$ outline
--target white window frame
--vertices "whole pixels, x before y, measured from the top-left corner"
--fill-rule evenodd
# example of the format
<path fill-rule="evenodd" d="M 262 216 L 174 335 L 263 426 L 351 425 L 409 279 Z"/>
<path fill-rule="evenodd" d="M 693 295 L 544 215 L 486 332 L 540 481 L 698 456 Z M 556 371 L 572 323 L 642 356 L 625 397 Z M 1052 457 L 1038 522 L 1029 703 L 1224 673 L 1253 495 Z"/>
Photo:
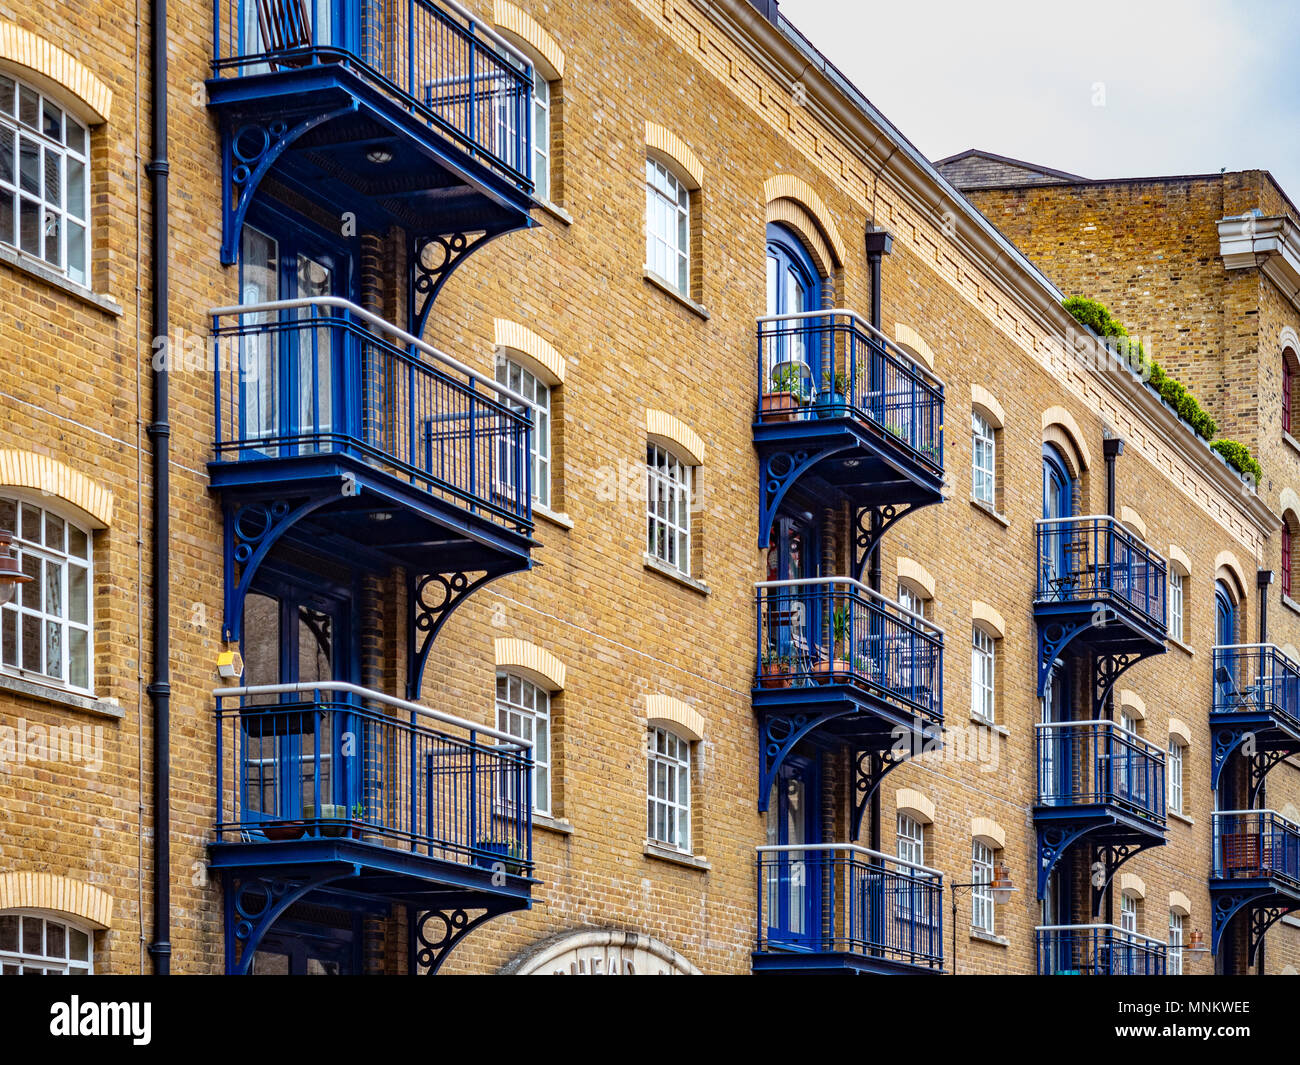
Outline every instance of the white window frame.
<path fill-rule="evenodd" d="M 94 572 L 92 531 L 52 508 L 28 500 L 22 495 L 0 491 L 0 526 L 14 533 L 13 549 L 22 569 L 36 579 L 18 586 L 12 599 L 0 608 L 0 672 L 90 695 L 94 684 Z M 25 623 L 37 622 L 40 644 L 37 669 L 26 665 Z M 84 678 L 77 680 L 70 675 L 73 662 L 72 639 L 85 639 Z M 77 573 L 83 573 L 84 620 L 78 620 L 72 612 L 72 594 Z M 52 625 L 57 632 L 59 659 L 56 672 L 48 669 Z M 60 543 L 46 545 L 52 519 L 62 530 Z M 84 543 L 85 555 L 71 554 L 74 539 Z M 62 613 L 51 613 L 53 588 Z M 12 505 L 15 521 L 11 520 L 8 504 Z M 32 531 L 33 515 L 38 528 Z"/>
<path fill-rule="evenodd" d="M 1120 900 L 1120 926 L 1121 932 L 1134 937 L 1138 932 L 1138 924 L 1137 897 L 1127 893 L 1121 893 Z"/>
<path fill-rule="evenodd" d="M 532 744 L 532 795 L 534 812 L 549 816 L 551 812 L 551 749 L 552 725 L 550 702 L 551 692 L 517 673 L 503 670 L 497 672 L 496 729 Z M 539 731 L 543 732 L 543 739 L 538 739 Z"/>
<path fill-rule="evenodd" d="M 551 505 L 551 477 L 553 434 L 552 405 L 552 387 L 525 364 L 502 354 L 497 357 L 495 378 L 497 382 L 511 388 L 534 402 L 533 425 L 530 435 L 530 457 L 532 464 L 532 501 L 548 509 Z M 502 446 L 501 479 L 504 486 L 511 487 L 513 465 L 509 458 L 509 440 L 503 440 Z"/>
<path fill-rule="evenodd" d="M 551 143 L 552 103 L 552 85 L 533 64 L 534 84 L 532 100 L 533 114 L 532 146 L 533 154 L 533 177 L 535 194 L 540 200 L 551 201 L 551 179 L 552 147 Z"/>
<path fill-rule="evenodd" d="M 6 212 L 0 207 L 0 242 L 78 284 L 89 288 L 89 271 L 93 256 L 90 210 L 91 196 L 90 128 L 49 94 L 4 70 L 0 70 L 0 205 L 8 199 L 11 217 L 5 226 Z M 35 211 L 37 216 L 34 248 L 23 240 L 22 217 Z M 23 147 L 35 156 L 35 165 L 26 169 L 30 180 L 24 182 Z M 80 234 L 79 266 L 69 262 L 69 251 L 77 248 L 76 232 Z M 76 193 L 71 175 L 80 172 L 80 192 Z M 51 188 L 50 169 L 59 170 Z M 6 153 L 10 159 L 7 168 L 3 161 Z M 57 229 L 51 242 L 52 227 Z"/>
<path fill-rule="evenodd" d="M 25 910 L 0 911 L 0 922 L 9 925 L 8 918 L 16 918 L 15 932 L 19 938 L 12 945 L 0 939 L 0 975 L 30 975 L 34 972 L 50 975 L 94 975 L 94 931 L 76 922 L 67 920 L 60 916 Z M 50 926 L 62 928 L 63 947 L 61 953 L 50 953 Z M 74 934 L 85 938 L 85 958 L 74 958 L 72 946 Z M 33 934 L 38 923 L 40 933 Z M 0 937 L 7 934 L 0 930 Z"/>
<path fill-rule="evenodd" d="M 682 295 L 689 297 L 691 257 L 690 236 L 690 186 L 667 165 L 652 156 L 646 156 L 646 237 L 647 243 L 646 268 Z"/>
<path fill-rule="evenodd" d="M 971 928 L 990 934 L 995 934 L 996 928 L 995 905 L 992 890 L 994 875 L 995 852 L 993 848 L 979 839 L 974 839 L 972 843 L 971 860 L 971 900 Z"/>
<path fill-rule="evenodd" d="M 1171 910 L 1170 913 L 1167 958 L 1167 975 L 1183 975 L 1183 967 L 1184 963 L 1183 950 L 1185 923 L 1185 916 Z"/>
<path fill-rule="evenodd" d="M 1168 766 L 1169 770 L 1168 793 L 1168 806 L 1169 812 L 1181 815 L 1184 813 L 1184 759 L 1185 745 L 1177 738 L 1171 736 L 1168 749 Z"/>
<path fill-rule="evenodd" d="M 976 410 L 972 410 L 972 495 L 975 500 L 992 508 L 996 508 L 996 439 L 994 426 Z"/>
<path fill-rule="evenodd" d="M 691 741 L 670 729 L 653 725 L 648 728 L 647 761 L 647 838 L 653 843 L 686 853 L 691 853 Z"/>
<path fill-rule="evenodd" d="M 1185 575 L 1171 566 L 1169 572 L 1169 591 L 1168 595 L 1169 633 L 1170 637 L 1181 642 L 1184 641 L 1184 625 Z"/>
<path fill-rule="evenodd" d="M 647 554 L 687 576 L 691 575 L 691 516 L 694 467 L 675 456 L 671 451 L 653 442 L 647 444 Z"/>
<path fill-rule="evenodd" d="M 897 816 L 896 839 L 896 855 L 900 860 L 910 862 L 917 865 L 925 865 L 924 824 L 906 813 L 899 812 Z"/>
<path fill-rule="evenodd" d="M 926 597 L 919 593 L 910 585 L 901 579 L 898 584 L 897 599 L 899 605 L 921 617 L 926 617 Z"/>
<path fill-rule="evenodd" d="M 972 628 L 972 698 L 971 711 L 974 718 L 994 724 L 996 720 L 996 638 L 976 622 Z"/>

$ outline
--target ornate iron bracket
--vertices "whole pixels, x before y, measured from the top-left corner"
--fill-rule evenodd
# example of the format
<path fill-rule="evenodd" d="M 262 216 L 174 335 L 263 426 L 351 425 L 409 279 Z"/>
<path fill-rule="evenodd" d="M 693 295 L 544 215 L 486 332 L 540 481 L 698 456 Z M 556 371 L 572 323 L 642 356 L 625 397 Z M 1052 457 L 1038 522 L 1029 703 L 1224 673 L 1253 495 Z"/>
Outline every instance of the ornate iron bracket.
<path fill-rule="evenodd" d="M 510 563 L 484 571 L 474 578 L 467 572 L 436 573 L 420 576 L 410 575 L 408 579 L 408 663 L 407 698 L 415 702 L 419 699 L 425 665 L 432 646 L 440 631 L 457 608 L 475 592 L 498 577 L 527 568 L 527 564 Z"/>
<path fill-rule="evenodd" d="M 1229 892 L 1215 895 L 1212 901 L 1212 922 L 1211 953 L 1217 955 L 1224 935 L 1229 925 L 1240 911 L 1249 908 L 1250 918 L 1248 964 L 1254 964 L 1258 949 L 1268 928 L 1282 917 L 1300 907 L 1300 902 L 1289 905 L 1277 904 L 1261 906 L 1256 904 L 1275 895 L 1271 887 L 1249 891 Z"/>
<path fill-rule="evenodd" d="M 1093 719 L 1101 719 L 1104 713 L 1106 704 L 1116 684 L 1121 676 L 1139 662 L 1160 652 L 1153 650 L 1120 654 L 1097 654 L 1093 676 Z"/>
<path fill-rule="evenodd" d="M 502 903 L 497 905 L 460 907 L 417 912 L 411 922 L 412 946 L 412 975 L 418 974 L 419 968 L 427 969 L 427 975 L 435 975 L 457 945 L 471 932 L 492 918 L 516 908 L 511 904 Z M 483 910 L 477 916 L 471 917 L 470 910 Z"/>
<path fill-rule="evenodd" d="M 275 544 L 301 519 L 338 498 L 357 494 L 356 482 L 345 476 L 336 491 L 296 500 L 276 499 L 226 507 L 224 522 L 225 568 L 224 639 L 228 642 L 239 642 L 242 638 L 243 609 L 246 596 L 261 565 Z M 239 579 L 235 580 L 235 566 L 241 567 Z"/>
<path fill-rule="evenodd" d="M 771 531 L 781 504 L 792 485 L 806 472 L 821 461 L 849 448 L 846 443 L 814 449 L 801 449 L 793 451 L 780 451 L 762 456 L 760 463 L 760 489 L 762 501 L 760 511 L 759 546 L 762 551 L 770 546 Z"/>
<path fill-rule="evenodd" d="M 282 877 L 263 876 L 239 881 L 231 874 L 225 876 L 224 895 L 227 975 L 247 975 L 259 945 L 276 920 L 292 905 L 309 892 L 340 877 L 336 868 L 310 876 Z"/>
<path fill-rule="evenodd" d="M 1135 855 L 1151 846 L 1163 844 L 1163 840 L 1152 839 L 1129 843 L 1096 845 L 1093 850 L 1093 868 L 1090 872 L 1090 881 L 1092 888 L 1092 914 L 1094 918 L 1100 915 L 1101 906 L 1107 886 L 1111 883 L 1120 866 Z M 1098 864 L 1102 866 L 1102 877 L 1099 884 L 1095 869 Z"/>
<path fill-rule="evenodd" d="M 1046 695 L 1051 682 L 1055 664 L 1074 637 L 1084 630 L 1085 626 L 1071 623 L 1050 622 L 1038 625 L 1039 652 L 1038 671 L 1038 694 L 1041 699 Z"/>
<path fill-rule="evenodd" d="M 921 504 L 912 503 L 901 505 L 888 505 L 880 507 L 858 509 L 855 519 L 856 574 L 859 581 L 864 581 L 871 558 L 879 548 L 886 532 L 901 519 L 921 507 Z"/>
<path fill-rule="evenodd" d="M 412 240 L 409 252 L 411 274 L 408 285 L 408 319 L 412 334 L 422 339 L 428 317 L 442 289 L 452 274 L 470 255 L 510 229 L 485 230 L 474 235 L 464 232 L 418 237 Z"/>
<path fill-rule="evenodd" d="M 758 811 L 763 814 L 768 810 L 771 790 L 783 762 L 800 740 L 828 721 L 854 713 L 856 708 L 849 708 L 805 714 L 772 714 L 764 716 L 760 726 L 761 747 L 760 754 L 760 773 L 758 799 Z"/>
<path fill-rule="evenodd" d="M 248 207 L 261 181 L 282 153 L 296 140 L 314 128 L 357 110 L 358 101 L 353 99 L 349 104 L 321 115 L 314 115 L 292 126 L 280 119 L 269 123 L 248 122 L 232 129 L 228 120 L 225 124 L 223 143 L 223 237 L 220 257 L 223 265 L 233 265 L 238 259 L 239 243 Z"/>
<path fill-rule="evenodd" d="M 1081 838 L 1094 826 L 1090 823 L 1085 824 L 1073 822 L 1052 822 L 1038 827 L 1037 836 L 1038 867 L 1037 884 L 1037 898 L 1041 900 L 1045 897 L 1046 888 L 1052 871 L 1072 845 Z"/>
<path fill-rule="evenodd" d="M 854 805 L 851 824 L 850 841 L 856 842 L 860 839 L 862 821 L 873 796 L 889 772 L 906 761 L 915 753 L 910 743 L 907 750 L 903 750 L 896 744 L 882 751 L 863 749 L 856 750 L 853 755 L 853 783 Z M 927 734 L 926 741 L 932 738 Z"/>

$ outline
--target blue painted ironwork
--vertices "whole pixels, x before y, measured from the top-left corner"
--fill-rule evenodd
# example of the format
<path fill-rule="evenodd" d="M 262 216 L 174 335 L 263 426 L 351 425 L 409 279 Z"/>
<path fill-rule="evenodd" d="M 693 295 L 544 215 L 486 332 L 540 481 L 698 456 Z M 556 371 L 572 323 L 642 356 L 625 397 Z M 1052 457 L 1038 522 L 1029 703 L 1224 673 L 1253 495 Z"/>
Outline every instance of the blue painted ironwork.
<path fill-rule="evenodd" d="M 1038 806 L 1061 808 L 1106 805 L 1161 826 L 1166 822 L 1164 751 L 1112 721 L 1096 720 L 1045 723 L 1037 725 Z"/>
<path fill-rule="evenodd" d="M 1085 924 L 1080 925 L 1042 926 L 1036 928 L 1037 969 L 1038 975 L 1166 975 L 1168 946 L 1164 942 L 1108 924 Z"/>
<path fill-rule="evenodd" d="M 1100 863 L 1102 873 L 1093 879 L 1093 911 L 1098 913 L 1103 891 L 1123 862 L 1147 847 L 1163 844 L 1166 821 L 1164 751 L 1108 720 L 1048 722 L 1036 726 L 1038 795 L 1034 812 L 1038 847 L 1038 897 L 1042 898 L 1052 871 L 1063 855 L 1078 842 L 1088 844 L 1094 865 Z"/>
<path fill-rule="evenodd" d="M 935 626 L 849 577 L 760 583 L 756 597 L 757 625 L 756 705 L 763 719 L 759 793 L 759 810 L 766 810 L 768 794 L 781 764 L 802 738 L 817 729 L 847 719 L 867 719 L 852 734 L 876 733 L 875 751 L 898 749 L 901 731 L 907 756 L 928 736 L 937 737 L 943 718 L 942 683 L 943 633 Z M 883 770 L 870 783 L 877 786 Z"/>
<path fill-rule="evenodd" d="M 831 310 L 764 317 L 758 321 L 758 387 L 760 398 L 754 437 L 760 451 L 760 544 L 766 546 L 778 509 L 794 485 L 812 471 L 818 476 L 818 489 L 843 493 L 857 507 L 925 505 L 941 500 L 943 475 L 943 384 L 851 311 Z"/>
<path fill-rule="evenodd" d="M 429 316 L 441 291 L 456 269 L 471 255 L 498 237 L 511 230 L 513 226 L 505 225 L 487 229 L 477 233 L 458 232 L 416 237 L 411 243 L 409 252 L 410 276 L 408 287 L 408 320 L 411 332 L 418 337 L 422 337 Z"/>
<path fill-rule="evenodd" d="M 410 952 L 410 966 L 412 974 L 423 970 L 428 975 L 436 975 L 452 951 L 472 932 L 492 918 L 516 908 L 505 902 L 486 902 L 481 905 L 446 907 L 420 911 L 412 909 L 408 918 L 411 941 Z"/>
<path fill-rule="evenodd" d="M 912 742 L 895 744 L 883 750 L 863 749 L 855 750 L 852 757 L 853 779 L 853 809 L 850 821 L 850 840 L 857 843 L 861 834 L 861 825 L 873 796 L 878 790 L 886 775 L 916 754 L 914 737 Z M 942 751 L 942 732 L 936 727 L 922 739 L 922 751 Z"/>
<path fill-rule="evenodd" d="M 531 870 L 531 756 L 527 745 L 496 732 L 419 708 L 340 682 L 235 689 L 217 696 L 217 794 L 220 799 L 215 842 L 263 844 L 338 839 L 411 852 L 415 855 L 524 876 Z"/>
<path fill-rule="evenodd" d="M 836 967 L 866 971 L 890 971 L 902 968 L 939 973 L 943 965 L 943 880 L 940 872 L 850 844 L 824 844 L 758 847 L 757 867 L 757 940 L 754 958 L 755 970 L 772 969 L 797 970 Z M 789 915 L 801 915 L 806 927 L 789 928 Z M 773 920 L 773 914 L 786 915 L 786 920 Z M 817 897 L 806 897 L 816 885 Z"/>
<path fill-rule="evenodd" d="M 1212 904 L 1212 952 L 1217 953 L 1223 935 L 1234 918 L 1244 910 L 1250 913 L 1249 960 L 1252 965 L 1266 929 L 1282 916 L 1300 908 L 1300 826 L 1273 810 L 1216 811 L 1213 815 L 1213 845 L 1210 889 Z"/>
<path fill-rule="evenodd" d="M 1249 760 L 1249 793 L 1251 805 L 1256 801 L 1269 769 L 1288 757 L 1300 753 L 1300 667 L 1275 645 L 1234 645 L 1213 648 L 1213 687 L 1210 724 L 1213 737 L 1211 786 L 1217 790 L 1228 759 L 1238 752 Z"/>
<path fill-rule="evenodd" d="M 1142 659 L 1164 651 L 1167 632 L 1166 605 L 1167 566 L 1162 557 L 1111 516 L 1044 519 L 1037 523 L 1038 569 L 1034 608 L 1039 624 L 1039 695 L 1045 694 L 1056 662 L 1074 644 L 1093 649 L 1098 655 L 1093 694 L 1093 712 L 1100 714 L 1119 676 Z"/>

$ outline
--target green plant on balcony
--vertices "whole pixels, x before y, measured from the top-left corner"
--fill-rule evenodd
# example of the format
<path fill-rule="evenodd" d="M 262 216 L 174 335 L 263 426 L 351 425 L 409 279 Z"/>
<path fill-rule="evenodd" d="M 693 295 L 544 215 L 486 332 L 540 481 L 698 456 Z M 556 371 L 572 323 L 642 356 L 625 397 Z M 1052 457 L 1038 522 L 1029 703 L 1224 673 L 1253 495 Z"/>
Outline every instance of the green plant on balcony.
<path fill-rule="evenodd" d="M 784 688 L 790 686 L 793 663 L 793 659 L 791 655 L 779 652 L 774 648 L 769 646 L 763 653 L 761 667 L 761 686 L 765 688 Z"/>
<path fill-rule="evenodd" d="M 494 837 L 488 837 L 477 840 L 475 863 L 485 868 L 494 869 L 500 863 L 507 874 L 519 876 L 523 874 L 523 852 L 519 846 L 506 840 L 499 840 Z"/>
<path fill-rule="evenodd" d="M 807 405 L 810 398 L 809 388 L 805 381 L 802 364 L 785 364 L 775 369 L 770 376 L 768 390 L 762 396 L 762 413 L 769 421 L 790 421 L 799 409 Z"/>
<path fill-rule="evenodd" d="M 831 656 L 816 663 L 814 669 L 821 683 L 832 683 L 846 679 L 850 673 L 850 664 L 846 657 L 850 622 L 850 608 L 848 604 L 841 604 L 833 610 L 830 619 L 830 634 L 832 638 Z"/>
<path fill-rule="evenodd" d="M 832 377 L 831 385 L 826 400 L 821 406 L 826 417 L 846 417 L 849 413 L 849 402 L 848 398 L 849 382 L 847 374 L 842 371 L 836 371 Z"/>

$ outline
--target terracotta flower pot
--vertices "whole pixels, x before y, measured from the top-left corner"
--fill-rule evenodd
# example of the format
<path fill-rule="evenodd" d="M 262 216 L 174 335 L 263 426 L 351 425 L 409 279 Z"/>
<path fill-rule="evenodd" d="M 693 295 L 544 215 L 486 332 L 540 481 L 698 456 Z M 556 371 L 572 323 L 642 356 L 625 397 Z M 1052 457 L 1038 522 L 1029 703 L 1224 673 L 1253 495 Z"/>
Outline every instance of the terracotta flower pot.
<path fill-rule="evenodd" d="M 788 668 L 783 664 L 763 664 L 761 672 L 761 687 L 766 688 L 788 688 L 791 683 Z"/>
<path fill-rule="evenodd" d="M 763 393 L 761 404 L 761 410 L 764 421 L 791 421 L 802 405 L 797 396 L 789 392 Z"/>
<path fill-rule="evenodd" d="M 286 841 L 301 838 L 307 826 L 300 820 L 271 825 L 267 825 L 261 830 L 268 839 L 276 841 Z"/>
<path fill-rule="evenodd" d="M 819 683 L 826 684 L 847 682 L 851 675 L 851 667 L 849 662 L 838 658 L 831 661 L 822 660 L 814 664 L 813 671 Z"/>

